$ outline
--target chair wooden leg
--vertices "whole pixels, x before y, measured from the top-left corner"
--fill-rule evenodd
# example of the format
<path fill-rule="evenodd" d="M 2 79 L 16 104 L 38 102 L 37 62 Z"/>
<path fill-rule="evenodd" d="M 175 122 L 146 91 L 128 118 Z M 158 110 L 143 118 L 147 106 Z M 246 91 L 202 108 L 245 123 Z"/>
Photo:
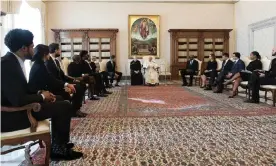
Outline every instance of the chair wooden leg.
<path fill-rule="evenodd" d="M 47 139 L 48 140 L 44 140 L 44 142 L 46 147 L 45 151 L 46 150 L 45 160 L 44 164 L 45 162 L 45 166 L 49 166 L 50 157 L 51 145 L 51 139 L 50 134 Z"/>
<path fill-rule="evenodd" d="M 39 147 L 41 148 L 45 148 L 44 143 L 43 145 L 43 140 L 39 140 Z"/>
<path fill-rule="evenodd" d="M 273 103 L 273 107 L 275 107 L 276 97 L 276 90 L 272 90 Z"/>
<path fill-rule="evenodd" d="M 265 91 L 265 102 L 267 102 L 267 91 Z"/>

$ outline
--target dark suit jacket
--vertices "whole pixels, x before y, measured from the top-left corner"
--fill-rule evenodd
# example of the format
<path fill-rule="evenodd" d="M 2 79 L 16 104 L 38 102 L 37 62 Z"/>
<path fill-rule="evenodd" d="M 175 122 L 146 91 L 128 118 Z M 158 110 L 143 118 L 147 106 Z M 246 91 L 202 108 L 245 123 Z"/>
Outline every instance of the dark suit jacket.
<path fill-rule="evenodd" d="M 199 65 L 197 60 L 194 59 L 192 64 L 190 64 L 190 60 L 186 62 L 188 63 L 187 64 L 186 69 L 189 69 L 194 71 L 198 71 L 199 66 L 197 65 Z"/>
<path fill-rule="evenodd" d="M 89 65 L 91 65 L 85 61 L 82 60 L 80 64 L 81 64 L 82 68 L 81 66 L 82 69 L 82 73 L 85 74 L 90 74 L 94 73 L 92 69 L 91 69 Z"/>
<path fill-rule="evenodd" d="M 71 82 L 74 80 L 66 76 L 62 70 L 58 61 L 56 60 L 55 59 L 57 66 L 55 65 L 54 61 L 50 56 L 49 60 L 47 60 L 45 64 L 46 64 L 47 69 L 50 74 L 51 74 L 57 79 L 61 80 L 65 82 Z"/>
<path fill-rule="evenodd" d="M 96 72 L 96 68 L 97 68 L 96 64 L 94 62 L 90 62 L 90 66 L 92 67 L 92 71 L 95 72 Z"/>
<path fill-rule="evenodd" d="M 32 93 L 29 91 L 27 82 L 23 72 L 17 59 L 12 53 L 8 53 L 3 57 L 1 59 L 1 79 L 2 77 L 1 86 L 1 106 L 11 106 L 15 107 L 27 105 L 27 104 L 43 102 L 42 96 L 35 93 Z M 1 112 L 1 132 L 5 132 L 17 130 L 26 128 L 30 127 L 30 124 L 27 115 L 26 111 L 21 111 L 17 112 Z"/>
<path fill-rule="evenodd" d="M 108 72 L 110 72 L 115 73 L 116 69 L 116 62 L 113 62 L 113 66 L 111 62 L 112 61 L 108 61 L 106 65 L 107 71 Z"/>
<path fill-rule="evenodd" d="M 276 80 L 276 59 L 273 59 L 271 63 L 271 67 L 270 70 L 265 73 L 267 77 L 274 77 Z"/>
<path fill-rule="evenodd" d="M 30 90 L 35 93 L 40 90 L 48 90 L 53 92 L 56 91 L 62 91 L 64 87 L 65 82 L 62 81 L 57 79 L 47 71 L 47 69 L 43 61 L 35 61 L 31 68 L 30 72 L 28 85 Z"/>
<path fill-rule="evenodd" d="M 262 70 L 262 62 L 261 61 L 257 59 L 258 60 L 251 61 L 246 68 L 246 70 L 253 72 L 253 71 L 258 69 L 261 70 Z"/>
<path fill-rule="evenodd" d="M 235 64 L 235 61 L 230 72 L 231 73 L 234 75 L 237 73 L 242 72 L 240 71 L 245 70 L 245 65 L 243 61 L 239 59 Z"/>
<path fill-rule="evenodd" d="M 222 72 L 226 74 L 230 72 L 233 66 L 233 61 L 232 61 L 229 59 L 225 65 L 225 62 L 227 61 L 223 61 L 222 66 L 221 72 Z"/>
<path fill-rule="evenodd" d="M 82 77 L 82 74 L 84 74 L 82 68 L 83 65 L 79 63 L 80 64 L 74 63 L 76 62 L 71 62 L 68 67 L 68 75 L 72 77 Z"/>

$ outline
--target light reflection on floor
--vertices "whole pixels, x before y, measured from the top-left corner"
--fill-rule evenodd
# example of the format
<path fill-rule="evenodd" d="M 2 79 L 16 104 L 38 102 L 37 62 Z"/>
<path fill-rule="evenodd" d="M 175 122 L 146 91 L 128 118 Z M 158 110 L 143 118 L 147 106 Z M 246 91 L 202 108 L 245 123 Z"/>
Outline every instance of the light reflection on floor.
<path fill-rule="evenodd" d="M 160 100 L 150 99 L 150 100 L 138 98 L 129 98 L 127 99 L 138 101 L 140 101 L 144 103 L 148 103 L 161 104 L 166 104 L 164 101 Z"/>

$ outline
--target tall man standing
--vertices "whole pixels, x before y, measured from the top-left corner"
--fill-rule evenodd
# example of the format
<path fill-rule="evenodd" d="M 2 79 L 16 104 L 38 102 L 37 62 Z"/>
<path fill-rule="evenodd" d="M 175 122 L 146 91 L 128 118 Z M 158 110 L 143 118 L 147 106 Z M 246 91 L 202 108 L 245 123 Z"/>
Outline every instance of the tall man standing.
<path fill-rule="evenodd" d="M 35 93 L 31 93 L 28 88 L 28 85 L 26 77 L 26 72 L 24 64 L 25 59 L 31 59 L 34 53 L 33 48 L 34 47 L 33 40 L 33 35 L 29 30 L 13 29 L 5 36 L 5 44 L 11 51 L 1 58 L 1 76 L 2 80 L 1 85 L 1 106 L 12 107 L 19 107 L 33 103 L 39 103 L 42 109 L 38 112 L 32 112 L 32 114 L 36 120 L 41 121 L 50 118 L 52 119 L 51 132 L 52 143 L 51 150 L 51 156 L 52 160 L 71 160 L 79 158 L 83 156 L 81 152 L 76 152 L 71 149 L 74 145 L 72 143 L 68 144 L 69 140 L 71 116 L 73 112 L 71 104 L 66 101 L 56 101 L 56 96 L 47 91 L 43 91 Z M 17 112 L 1 112 L 1 132 L 9 132 L 24 129 L 30 127 L 30 123 L 28 119 L 27 111 L 19 111 Z"/>

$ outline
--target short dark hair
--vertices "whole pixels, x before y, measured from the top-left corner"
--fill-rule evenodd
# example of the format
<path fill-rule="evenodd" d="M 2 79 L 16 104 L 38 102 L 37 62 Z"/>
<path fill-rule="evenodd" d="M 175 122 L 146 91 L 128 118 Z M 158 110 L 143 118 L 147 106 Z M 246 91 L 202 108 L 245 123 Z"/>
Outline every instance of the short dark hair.
<path fill-rule="evenodd" d="M 88 55 L 88 51 L 84 50 L 82 50 L 79 54 L 79 55 L 81 59 L 86 55 Z"/>
<path fill-rule="evenodd" d="M 55 43 L 51 43 L 49 46 L 49 51 L 51 54 L 55 52 L 55 51 L 59 49 L 59 44 Z"/>
<path fill-rule="evenodd" d="M 236 57 L 240 59 L 240 55 L 241 56 L 239 52 L 235 52 L 233 53 L 235 56 Z"/>
<path fill-rule="evenodd" d="M 256 51 L 252 51 L 254 52 L 250 52 L 255 56 L 256 56 L 257 59 L 261 60 L 261 55 Z"/>
<path fill-rule="evenodd" d="M 224 56 L 229 58 L 229 54 L 227 53 L 223 53 L 223 57 Z"/>
<path fill-rule="evenodd" d="M 111 58 L 114 59 L 115 57 L 115 55 L 111 55 Z"/>
<path fill-rule="evenodd" d="M 13 29 L 8 32 L 5 37 L 4 40 L 5 45 L 9 48 L 10 51 L 15 52 L 19 50 L 20 49 L 25 46 L 25 47 L 29 47 L 33 42 L 34 35 L 29 30 L 19 29 Z"/>

